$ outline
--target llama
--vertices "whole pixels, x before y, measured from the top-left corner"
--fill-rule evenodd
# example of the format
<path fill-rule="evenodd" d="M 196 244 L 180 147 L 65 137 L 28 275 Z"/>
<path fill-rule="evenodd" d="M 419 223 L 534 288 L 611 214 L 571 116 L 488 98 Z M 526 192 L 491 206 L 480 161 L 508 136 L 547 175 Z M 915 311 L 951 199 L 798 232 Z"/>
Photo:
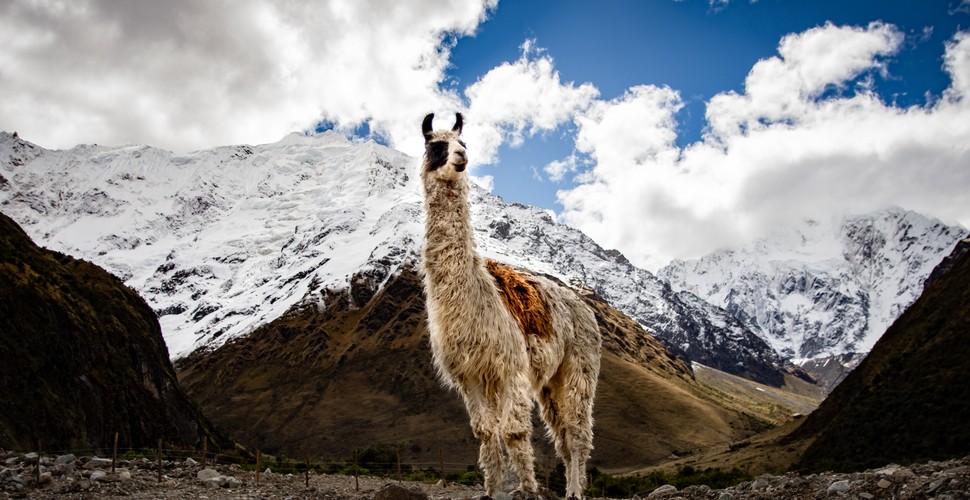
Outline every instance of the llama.
<path fill-rule="evenodd" d="M 523 495 L 534 495 L 538 490 L 533 468 L 534 454 L 531 443 L 533 402 L 537 400 L 551 439 L 566 468 L 567 498 L 582 499 L 586 481 L 585 468 L 592 446 L 593 428 L 592 410 L 600 364 L 601 336 L 593 313 L 575 293 L 546 278 L 528 274 L 482 258 L 477 252 L 469 211 L 466 149 L 460 138 L 463 116 L 458 112 L 453 130 L 432 130 L 433 113 L 426 116 L 422 125 L 426 148 L 421 173 L 425 193 L 426 235 L 422 262 L 432 356 L 442 383 L 458 390 L 465 403 L 474 435 L 481 441 L 479 464 L 485 475 L 486 498 L 500 493 L 506 459 L 503 442 Z"/>

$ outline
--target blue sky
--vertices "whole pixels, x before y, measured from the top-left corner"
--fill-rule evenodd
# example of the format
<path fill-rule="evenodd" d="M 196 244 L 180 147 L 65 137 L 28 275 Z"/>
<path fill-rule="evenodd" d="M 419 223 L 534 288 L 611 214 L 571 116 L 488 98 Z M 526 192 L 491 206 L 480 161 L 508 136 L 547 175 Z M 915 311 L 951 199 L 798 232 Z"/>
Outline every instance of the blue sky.
<path fill-rule="evenodd" d="M 69 148 L 79 144 L 145 144 L 180 152 L 225 145 L 273 143 L 294 130 L 310 134 L 328 127 L 360 140 L 374 139 L 416 157 L 422 154 L 421 118 L 432 110 L 445 127 L 456 110 L 465 113 L 472 177 L 507 200 L 542 207 L 606 247 L 619 249 L 634 263 L 653 271 L 673 259 L 697 257 L 717 249 L 742 245 L 779 228 L 897 206 L 970 227 L 970 0 L 661 0 L 582 2 L 569 0 L 333 0 L 278 2 L 267 0 L 136 0 L 120 2 L 109 0 L 0 1 L 0 127 L 47 148 Z"/>
<path fill-rule="evenodd" d="M 682 147 L 701 139 L 706 101 L 719 92 L 742 91 L 745 77 L 756 61 L 776 55 L 779 41 L 786 35 L 829 23 L 864 26 L 873 21 L 892 23 L 907 35 L 904 47 L 887 62 L 888 75 L 875 75 L 875 90 L 885 100 L 903 106 L 926 104 L 927 93 L 937 98 L 951 82 L 943 70 L 944 42 L 960 29 L 970 28 L 967 4 L 948 0 L 915 1 L 883 0 L 784 0 L 736 1 L 711 5 L 708 1 L 634 0 L 598 2 L 593 9 L 588 2 L 573 0 L 529 0 L 501 3 L 472 37 L 462 37 L 453 48 L 447 84 L 464 88 L 501 63 L 519 57 L 521 43 L 531 39 L 552 57 L 563 81 L 594 83 L 603 99 L 615 98 L 632 86 L 640 84 L 666 85 L 680 92 L 685 107 L 677 115 L 677 144 Z M 498 164 L 479 171 L 494 176 L 494 191 L 509 200 L 561 211 L 555 192 L 564 186 L 541 175 L 542 166 L 569 155 L 573 148 L 571 123 L 560 129 L 535 136 L 519 147 L 502 146 Z"/>

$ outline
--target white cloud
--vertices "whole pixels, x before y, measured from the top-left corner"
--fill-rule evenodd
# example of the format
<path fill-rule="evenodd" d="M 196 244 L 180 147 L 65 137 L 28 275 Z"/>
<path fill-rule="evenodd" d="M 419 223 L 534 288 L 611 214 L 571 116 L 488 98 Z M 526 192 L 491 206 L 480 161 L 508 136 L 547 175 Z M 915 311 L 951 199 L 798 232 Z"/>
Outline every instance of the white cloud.
<path fill-rule="evenodd" d="M 578 157 L 574 154 L 562 160 L 556 160 L 551 162 L 544 167 L 543 170 L 553 182 L 561 182 L 566 176 L 568 174 L 576 171 L 578 167 Z"/>
<path fill-rule="evenodd" d="M 681 103 L 675 91 L 651 86 L 637 87 L 618 100 L 596 103 L 576 119 L 578 127 L 577 150 L 588 155 L 593 164 L 575 188 L 559 192 L 564 221 L 581 228 L 605 246 L 617 248 L 638 264 L 654 269 L 677 257 L 692 257 L 761 234 L 772 226 L 847 212 L 856 213 L 897 205 L 970 226 L 970 35 L 961 32 L 946 46 L 945 67 L 954 81 L 941 100 L 923 107 L 900 108 L 883 102 L 864 86 L 847 93 L 826 93 L 826 89 L 845 85 L 869 71 L 886 71 L 882 59 L 897 52 L 903 38 L 893 26 L 876 23 L 860 29 L 828 25 L 785 37 L 779 46 L 780 56 L 758 62 L 749 73 L 744 93 L 725 92 L 710 99 L 707 114 L 709 128 L 704 140 L 681 149 L 674 145 L 674 114 Z"/>
<path fill-rule="evenodd" d="M 881 23 L 871 23 L 867 28 L 851 27 L 838 27 L 828 23 L 802 33 L 784 36 L 779 45 L 779 56 L 759 61 L 749 73 L 745 81 L 745 94 L 727 92 L 713 97 L 708 104 L 706 116 L 712 133 L 715 137 L 736 135 L 740 131 L 764 128 L 766 122 L 772 123 L 803 119 L 815 104 L 815 99 L 830 87 L 844 87 L 846 82 L 865 71 L 875 70 L 884 71 L 884 64 L 880 58 L 897 51 L 904 37 L 894 26 Z"/>
<path fill-rule="evenodd" d="M 424 0 L 409 2 L 382 0 L 299 2 L 193 0 L 113 2 L 105 0 L 51 0 L 43 2 L 3 2 L 0 6 L 0 108 L 0 129 L 19 131 L 22 136 L 47 147 L 69 147 L 78 143 L 146 143 L 179 151 L 236 143 L 275 142 L 290 131 L 306 129 L 322 119 L 350 129 L 365 122 L 404 151 L 417 155 L 422 145 L 416 120 L 429 110 L 452 110 L 460 107 L 460 96 L 439 88 L 449 58 L 447 36 L 472 34 L 496 1 Z"/>
<path fill-rule="evenodd" d="M 465 90 L 465 94 L 469 103 L 467 112 L 469 125 L 463 133 L 472 151 L 471 160 L 476 165 L 494 163 L 500 145 L 507 142 L 513 147 L 521 145 L 524 139 L 539 133 L 552 131 L 571 120 L 574 115 L 587 107 L 598 94 L 598 90 L 589 82 L 578 86 L 571 82 L 563 83 L 551 57 L 540 49 L 536 49 L 534 41 L 528 40 L 522 46 L 521 56 L 513 63 L 506 62 L 494 68 Z"/>

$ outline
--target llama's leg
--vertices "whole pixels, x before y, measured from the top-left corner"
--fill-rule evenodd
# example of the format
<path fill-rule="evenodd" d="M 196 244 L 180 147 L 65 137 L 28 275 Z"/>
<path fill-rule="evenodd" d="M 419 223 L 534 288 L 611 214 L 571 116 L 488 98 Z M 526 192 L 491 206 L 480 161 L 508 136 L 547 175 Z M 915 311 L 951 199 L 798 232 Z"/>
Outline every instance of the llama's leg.
<path fill-rule="evenodd" d="M 543 389 L 540 399 L 544 419 L 554 440 L 557 453 L 563 461 L 566 471 L 567 486 L 566 491 L 566 499 L 582 499 L 586 484 L 586 462 L 592 449 L 593 427 L 592 410 L 595 381 L 591 385 L 586 378 L 577 379 L 574 372 L 573 376 L 559 377 Z"/>
<path fill-rule="evenodd" d="M 534 463 L 534 451 L 531 443 L 532 423 L 531 419 L 533 404 L 533 400 L 530 394 L 529 383 L 523 374 L 518 379 L 514 386 L 509 388 L 508 403 L 506 416 L 507 420 L 504 430 L 504 439 L 509 452 L 509 457 L 519 482 L 519 490 L 528 493 L 538 492 L 538 485 L 535 478 Z"/>
<path fill-rule="evenodd" d="M 577 418 L 566 428 L 566 445 L 569 449 L 567 466 L 567 487 L 566 496 L 567 500 L 573 498 L 582 499 L 586 484 L 586 463 L 592 449 L 592 398 L 578 398 L 572 401 Z"/>
<path fill-rule="evenodd" d="M 540 394 L 539 400 L 541 415 L 548 429 L 549 436 L 553 441 L 557 455 L 563 460 L 564 464 L 568 464 L 570 460 L 569 449 L 566 445 L 566 434 L 560 411 L 553 393 L 553 387 L 549 386 L 543 388 Z"/>
<path fill-rule="evenodd" d="M 501 416 L 494 403 L 491 403 L 480 393 L 466 395 L 465 400 L 471 423 L 473 433 L 481 442 L 479 457 L 479 465 L 485 476 L 486 497 L 493 497 L 502 490 L 502 484 L 504 472 L 504 461 L 501 444 Z"/>

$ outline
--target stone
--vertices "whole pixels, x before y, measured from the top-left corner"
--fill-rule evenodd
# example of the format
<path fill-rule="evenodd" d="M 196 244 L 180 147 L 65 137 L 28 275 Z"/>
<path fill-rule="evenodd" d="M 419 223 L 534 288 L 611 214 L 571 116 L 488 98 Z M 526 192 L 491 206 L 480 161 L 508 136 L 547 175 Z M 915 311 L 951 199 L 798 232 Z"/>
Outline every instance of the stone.
<path fill-rule="evenodd" d="M 916 474 L 912 471 L 908 469 L 900 469 L 893 472 L 892 475 L 893 478 L 898 480 L 900 479 L 904 480 L 916 477 Z"/>
<path fill-rule="evenodd" d="M 374 495 L 374 500 L 428 500 L 429 496 L 422 492 L 410 489 L 394 483 L 386 485 Z"/>
<path fill-rule="evenodd" d="M 95 471 L 93 472 L 92 472 L 89 478 L 90 481 L 95 481 L 100 480 L 106 477 L 107 473 L 103 471 Z"/>
<path fill-rule="evenodd" d="M 941 478 L 931 482 L 929 486 L 926 491 L 931 494 L 935 492 L 947 482 L 948 478 Z"/>
<path fill-rule="evenodd" d="M 65 465 L 73 463 L 76 458 L 74 454 L 70 454 L 61 455 L 57 456 L 54 461 L 54 465 Z"/>
<path fill-rule="evenodd" d="M 33 464 L 35 464 L 39 462 L 39 455 L 35 452 L 31 452 L 24 455 L 24 460 L 28 465 Z"/>
<path fill-rule="evenodd" d="M 5 465 L 13 465 L 17 464 L 20 460 L 20 458 L 15 456 L 13 457 L 8 458 L 4 461 Z"/>
<path fill-rule="evenodd" d="M 834 482 L 828 487 L 827 492 L 830 495 L 834 494 L 843 493 L 850 489 L 850 485 L 848 480 L 841 480 Z"/>
<path fill-rule="evenodd" d="M 198 462 L 190 457 L 185 460 L 185 465 L 190 466 L 194 465 L 198 465 L 199 462 Z"/>
<path fill-rule="evenodd" d="M 863 492 L 858 494 L 859 498 L 863 500 L 873 500 L 876 496 L 867 492 Z"/>
<path fill-rule="evenodd" d="M 203 481 L 207 481 L 219 477 L 220 475 L 218 472 L 211 468 L 207 468 L 202 470 L 197 473 L 197 478 Z"/>
<path fill-rule="evenodd" d="M 648 495 L 648 499 L 657 498 L 664 495 L 675 493 L 678 491 L 676 487 L 672 485 L 667 484 L 657 488 L 652 492 Z"/>
<path fill-rule="evenodd" d="M 727 492 L 722 492 L 720 496 L 719 495 L 718 500 L 735 500 L 735 498 L 731 493 Z"/>
<path fill-rule="evenodd" d="M 767 489 L 770 485 L 769 481 L 762 477 L 758 477 L 751 483 L 750 488 L 755 491 L 761 491 Z"/>
<path fill-rule="evenodd" d="M 877 487 L 881 488 L 882 489 L 886 489 L 892 486 L 892 482 L 884 478 L 881 478 L 877 483 Z"/>
<path fill-rule="evenodd" d="M 901 469 L 901 466 L 892 464 L 885 467 L 871 471 L 874 473 L 882 475 L 890 475 L 897 471 Z"/>
<path fill-rule="evenodd" d="M 37 483 L 39 485 L 43 485 L 48 484 L 52 482 L 52 474 L 49 472 L 44 472 L 39 475 Z"/>
<path fill-rule="evenodd" d="M 229 488 L 238 488 L 243 486 L 243 481 L 237 478 L 232 476 L 227 476 L 229 477 L 225 477 L 225 481 L 223 486 Z"/>
<path fill-rule="evenodd" d="M 203 481 L 203 484 L 208 488 L 218 488 L 222 486 L 223 477 L 220 476 L 212 478 Z"/>
<path fill-rule="evenodd" d="M 85 463 L 84 467 L 89 469 L 94 468 L 103 468 L 111 466 L 112 460 L 105 458 L 94 457 Z"/>

